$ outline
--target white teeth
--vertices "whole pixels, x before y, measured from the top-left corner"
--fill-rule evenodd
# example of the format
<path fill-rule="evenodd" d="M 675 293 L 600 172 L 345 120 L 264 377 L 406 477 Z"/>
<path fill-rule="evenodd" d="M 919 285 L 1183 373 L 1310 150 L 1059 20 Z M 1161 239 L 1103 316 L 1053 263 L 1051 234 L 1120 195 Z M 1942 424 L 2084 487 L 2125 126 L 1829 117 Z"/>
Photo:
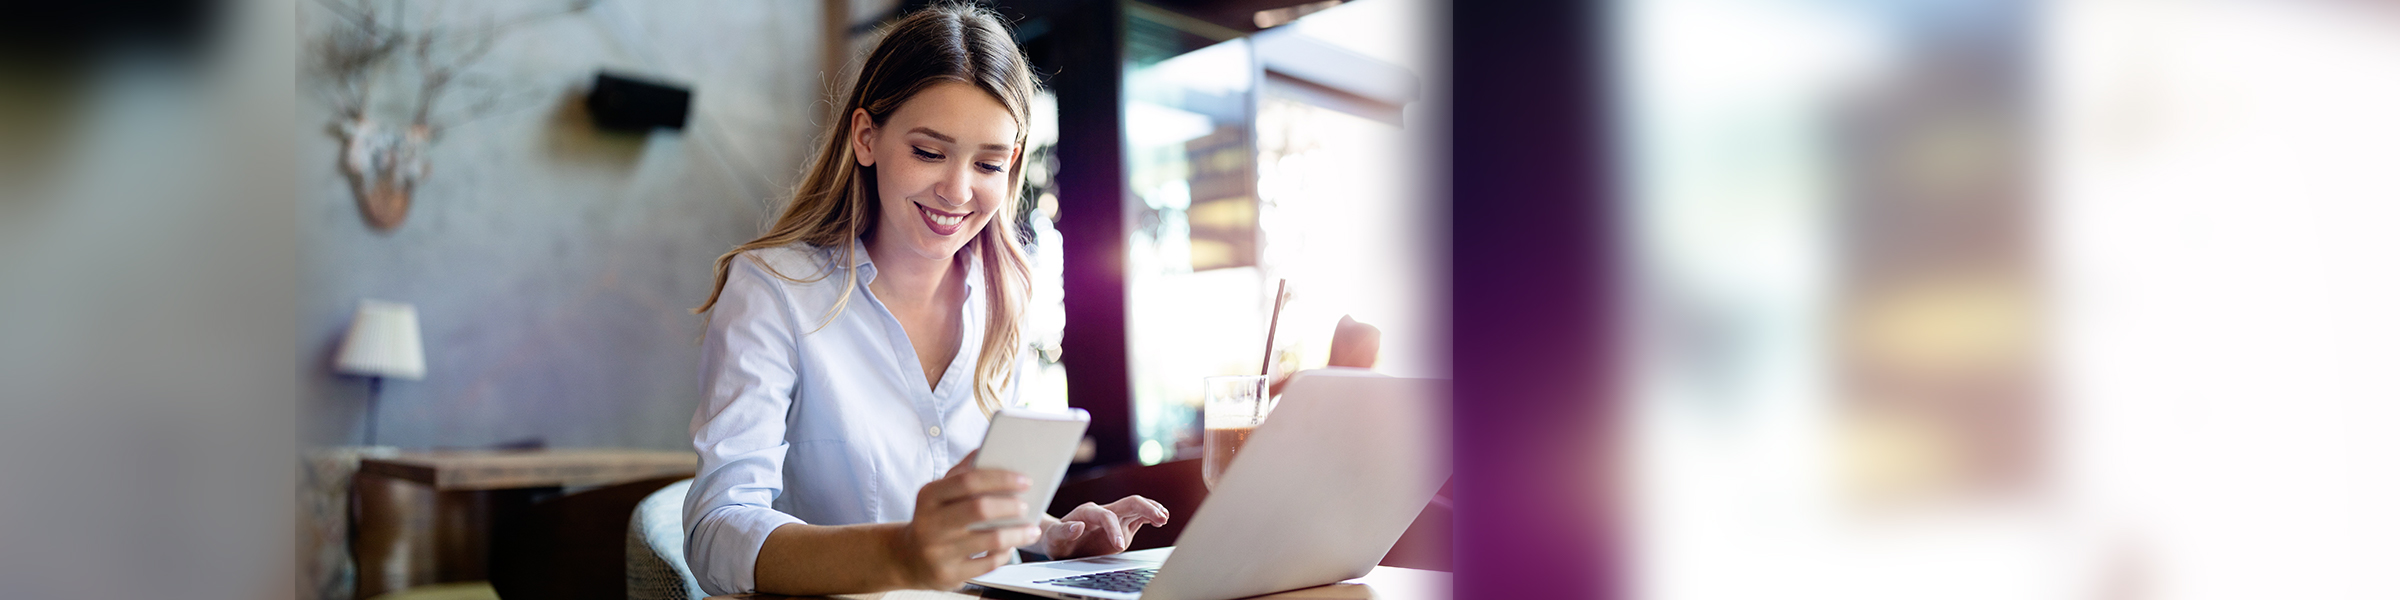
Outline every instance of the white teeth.
<path fill-rule="evenodd" d="M 956 225 L 962 222 L 964 218 L 963 216 L 949 216 L 936 213 L 930 211 L 926 211 L 927 216 L 936 224 L 946 227 Z"/>

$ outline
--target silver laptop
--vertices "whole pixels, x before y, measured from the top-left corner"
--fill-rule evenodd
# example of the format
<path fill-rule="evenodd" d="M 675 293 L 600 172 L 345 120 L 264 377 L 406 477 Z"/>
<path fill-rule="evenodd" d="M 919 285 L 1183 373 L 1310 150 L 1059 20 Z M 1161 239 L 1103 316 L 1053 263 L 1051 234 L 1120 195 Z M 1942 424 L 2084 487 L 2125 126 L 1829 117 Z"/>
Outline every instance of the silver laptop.
<path fill-rule="evenodd" d="M 1365 576 L 1391 548 L 1448 477 L 1448 381 L 1394 378 L 1355 370 L 1320 370 L 1301 373 L 1291 381 L 1273 415 L 1251 436 L 1209 497 L 1185 525 L 1175 547 L 1074 560 L 1010 565 L 970 580 L 973 584 L 1058 598 L 1121 600 L 1224 600 L 1316 586 Z"/>

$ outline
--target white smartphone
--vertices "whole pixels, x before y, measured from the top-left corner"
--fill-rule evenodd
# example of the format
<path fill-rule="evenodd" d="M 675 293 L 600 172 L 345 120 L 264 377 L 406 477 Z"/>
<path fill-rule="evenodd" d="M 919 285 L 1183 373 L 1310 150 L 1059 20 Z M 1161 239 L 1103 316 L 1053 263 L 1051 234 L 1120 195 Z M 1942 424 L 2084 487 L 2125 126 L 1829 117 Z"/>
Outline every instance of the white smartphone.
<path fill-rule="evenodd" d="M 1028 508 L 1029 513 L 1015 518 L 997 519 L 971 525 L 970 530 L 985 530 L 1019 526 L 1036 522 L 1049 504 L 1074 456 L 1089 422 L 1088 412 L 1072 408 L 1063 413 L 1016 407 L 1002 409 L 994 414 L 975 463 L 976 468 L 1004 469 L 1021 474 L 1032 480 L 1032 487 L 1020 497 Z"/>

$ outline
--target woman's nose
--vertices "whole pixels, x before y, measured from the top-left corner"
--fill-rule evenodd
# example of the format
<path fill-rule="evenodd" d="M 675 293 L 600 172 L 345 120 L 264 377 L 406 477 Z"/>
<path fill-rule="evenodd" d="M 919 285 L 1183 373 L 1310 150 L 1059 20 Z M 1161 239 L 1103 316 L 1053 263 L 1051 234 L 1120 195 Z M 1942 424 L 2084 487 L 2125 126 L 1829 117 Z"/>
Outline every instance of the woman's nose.
<path fill-rule="evenodd" d="M 937 185 L 936 191 L 947 207 L 960 207 L 966 205 L 971 199 L 972 190 L 969 184 L 971 176 L 971 165 L 967 168 L 950 169 L 945 172 L 945 176 Z"/>

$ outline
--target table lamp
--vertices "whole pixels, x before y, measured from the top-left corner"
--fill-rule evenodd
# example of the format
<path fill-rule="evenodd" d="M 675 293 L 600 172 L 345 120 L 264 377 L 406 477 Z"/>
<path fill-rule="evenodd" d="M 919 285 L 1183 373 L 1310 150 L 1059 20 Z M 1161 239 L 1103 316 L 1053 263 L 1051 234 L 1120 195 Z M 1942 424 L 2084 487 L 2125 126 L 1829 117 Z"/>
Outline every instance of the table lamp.
<path fill-rule="evenodd" d="M 384 378 L 421 380 L 426 372 L 416 312 L 412 304 L 374 300 L 362 300 L 335 360 L 335 367 L 338 372 L 370 378 L 370 399 L 366 419 L 366 445 L 374 446 L 380 392 Z"/>

